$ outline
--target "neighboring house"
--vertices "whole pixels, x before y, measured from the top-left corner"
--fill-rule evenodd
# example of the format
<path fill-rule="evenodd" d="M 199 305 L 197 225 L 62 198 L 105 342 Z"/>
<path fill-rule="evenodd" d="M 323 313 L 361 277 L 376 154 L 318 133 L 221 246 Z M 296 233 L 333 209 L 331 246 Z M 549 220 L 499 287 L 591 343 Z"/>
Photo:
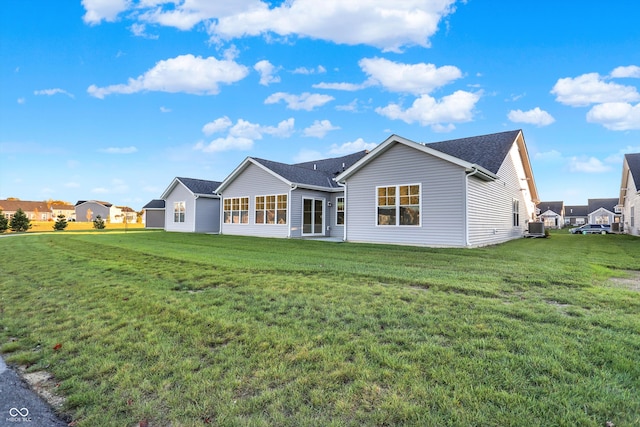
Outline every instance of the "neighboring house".
<path fill-rule="evenodd" d="M 588 220 L 588 205 L 567 205 L 564 209 L 564 217 L 566 225 L 577 226 L 587 224 Z"/>
<path fill-rule="evenodd" d="M 49 206 L 46 202 L 34 201 L 10 200 L 0 200 L 0 210 L 2 210 L 3 214 L 7 219 L 11 219 L 17 210 L 20 209 L 24 212 L 28 219 L 35 221 L 48 221 L 53 219 L 51 208 Z"/>
<path fill-rule="evenodd" d="M 540 212 L 539 218 L 544 224 L 546 228 L 555 229 L 559 229 L 563 227 L 565 222 L 564 220 L 565 212 L 564 202 L 560 201 L 553 201 L 551 202 L 540 202 L 537 206 Z"/>
<path fill-rule="evenodd" d="M 150 202 L 143 206 L 143 223 L 145 224 L 145 228 L 156 229 L 164 229 L 165 223 L 165 201 L 160 199 L 155 199 L 150 201 Z"/>
<path fill-rule="evenodd" d="M 640 153 L 625 154 L 623 163 L 621 188 L 618 203 L 621 208 L 622 213 L 623 231 L 628 234 L 636 235 L 640 235 L 640 213 L 637 211 L 640 210 Z"/>
<path fill-rule="evenodd" d="M 222 197 L 221 216 L 222 220 L 221 233 L 226 234 L 289 238 L 300 238 L 335 237 L 341 239 L 344 233 L 344 212 L 345 200 L 344 189 L 333 179 L 366 155 L 366 150 L 346 156 L 294 164 L 288 164 L 250 157 L 246 158 L 222 183 L 216 192 Z"/>
<path fill-rule="evenodd" d="M 111 222 L 126 223 L 137 223 L 137 212 L 131 208 L 127 206 L 116 206 L 116 209 L 120 212 L 116 212 L 115 221 Z"/>
<path fill-rule="evenodd" d="M 220 233 L 220 197 L 214 192 L 221 182 L 180 177 L 176 176 L 160 198 L 165 201 L 165 214 L 164 227 L 166 231 Z"/>
<path fill-rule="evenodd" d="M 118 210 L 110 203 L 102 201 L 90 200 L 89 201 L 81 200 L 75 204 L 75 217 L 77 222 L 92 222 L 99 216 L 106 222 L 112 222 Z"/>
<path fill-rule="evenodd" d="M 612 225 L 612 230 L 616 231 L 613 224 L 618 224 L 621 222 L 622 210 L 620 205 L 618 204 L 619 200 L 618 198 L 607 198 L 605 199 L 588 199 L 588 223 L 593 224 L 608 224 Z"/>
<path fill-rule="evenodd" d="M 73 205 L 65 204 L 52 204 L 51 207 L 52 215 L 53 219 L 57 219 L 58 215 L 64 215 L 66 220 L 71 221 L 75 221 L 75 208 Z"/>
<path fill-rule="evenodd" d="M 534 220 L 538 195 L 522 130 L 505 132 L 428 144 L 417 143 L 394 134 L 335 179 L 344 186 L 346 195 L 344 240 L 355 242 L 390 243 L 442 247 L 474 247 L 499 243 L 522 237 L 527 229 L 528 222 Z"/>

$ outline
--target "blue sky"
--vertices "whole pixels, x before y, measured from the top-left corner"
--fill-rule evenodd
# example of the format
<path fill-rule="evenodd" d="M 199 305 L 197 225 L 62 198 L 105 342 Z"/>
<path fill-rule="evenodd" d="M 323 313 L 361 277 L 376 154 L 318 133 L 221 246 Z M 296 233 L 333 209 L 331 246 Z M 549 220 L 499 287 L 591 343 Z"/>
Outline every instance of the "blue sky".
<path fill-rule="evenodd" d="M 640 151 L 640 1 L 632 0 L 605 2 L 598 0 L 571 1 L 397 0 L 235 0 L 231 2 L 201 0 L 8 0 L 0 15 L 0 198 L 15 197 L 25 200 L 102 200 L 139 209 L 149 200 L 159 197 L 176 175 L 222 181 L 247 155 L 289 163 L 337 156 L 374 147 L 393 133 L 418 142 L 432 142 L 517 129 L 524 132 L 540 198 L 545 201 L 563 200 L 567 204 L 586 204 L 588 198 L 618 197 L 623 154 Z"/>

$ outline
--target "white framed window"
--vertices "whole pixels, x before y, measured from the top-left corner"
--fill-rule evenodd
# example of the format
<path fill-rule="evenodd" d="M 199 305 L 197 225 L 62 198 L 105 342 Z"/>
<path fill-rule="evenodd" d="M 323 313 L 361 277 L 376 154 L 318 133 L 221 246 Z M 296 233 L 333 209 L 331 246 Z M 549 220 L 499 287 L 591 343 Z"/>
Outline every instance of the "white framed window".
<path fill-rule="evenodd" d="M 336 225 L 344 225 L 345 221 L 345 198 L 343 197 L 337 197 L 336 200 Z"/>
<path fill-rule="evenodd" d="M 409 184 L 407 185 L 381 186 L 376 188 L 377 226 L 421 226 L 421 221 L 420 213 L 421 209 L 421 184 Z"/>
<path fill-rule="evenodd" d="M 178 202 L 174 202 L 174 223 L 184 223 L 185 221 L 185 203 L 184 201 L 180 201 Z"/>
<path fill-rule="evenodd" d="M 234 198 L 225 198 L 223 204 L 223 219 L 226 224 L 249 224 L 249 197 L 236 197 Z"/>
<path fill-rule="evenodd" d="M 287 194 L 282 194 L 276 195 L 255 196 L 255 224 L 277 224 L 282 225 L 287 224 Z"/>
<path fill-rule="evenodd" d="M 513 199 L 512 202 L 512 225 L 517 228 L 520 224 L 519 202 L 519 200 L 517 199 Z"/>
<path fill-rule="evenodd" d="M 630 226 L 633 227 L 635 226 L 635 206 L 630 206 Z"/>

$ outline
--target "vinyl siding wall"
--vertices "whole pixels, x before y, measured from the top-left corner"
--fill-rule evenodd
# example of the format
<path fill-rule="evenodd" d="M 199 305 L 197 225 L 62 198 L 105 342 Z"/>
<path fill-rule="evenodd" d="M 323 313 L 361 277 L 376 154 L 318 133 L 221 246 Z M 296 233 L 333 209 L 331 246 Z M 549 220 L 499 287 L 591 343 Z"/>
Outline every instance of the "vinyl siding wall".
<path fill-rule="evenodd" d="M 89 222 L 95 220 L 99 214 L 105 222 L 110 220 L 110 212 L 109 208 L 103 205 L 96 203 L 92 202 L 88 202 L 80 205 L 76 206 L 75 211 L 75 215 L 76 221 L 81 222 Z M 90 209 L 91 213 L 90 219 L 87 218 L 87 214 Z"/>
<path fill-rule="evenodd" d="M 145 210 L 145 228 L 149 228 L 151 229 L 156 228 L 163 229 L 165 221 L 165 209 L 159 210 Z"/>
<path fill-rule="evenodd" d="M 165 231 L 190 232 L 195 232 L 195 200 L 194 196 L 185 186 L 180 183 L 178 183 L 165 200 Z M 179 202 L 184 200 L 185 204 L 185 222 L 174 222 L 174 202 Z"/>
<path fill-rule="evenodd" d="M 226 234 L 265 237 L 276 237 L 285 238 L 289 236 L 289 226 L 291 222 L 292 210 L 291 206 L 290 187 L 282 181 L 254 164 L 250 164 L 224 191 L 222 195 L 223 199 L 235 197 L 249 197 L 249 224 L 226 224 L 221 221 L 221 233 Z M 255 196 L 270 195 L 277 195 L 280 194 L 287 194 L 289 209 L 286 225 L 272 224 L 255 224 Z"/>
<path fill-rule="evenodd" d="M 303 199 L 319 199 L 323 200 L 324 210 L 324 224 L 322 236 L 315 235 L 311 237 L 323 237 L 332 236 L 331 232 L 335 223 L 335 207 L 335 196 L 331 193 L 299 188 L 292 192 L 290 203 L 290 214 L 291 220 L 290 224 L 291 230 L 291 237 L 296 238 L 307 237 L 302 235 L 302 229 Z M 327 206 L 328 202 L 332 202 L 332 207 Z M 341 233 L 338 237 L 342 237 Z M 326 229 L 329 225 L 329 230 Z"/>
<path fill-rule="evenodd" d="M 625 199 L 623 208 L 624 220 L 624 233 L 635 235 L 640 235 L 640 194 L 638 194 L 638 189 L 631 173 L 629 173 L 626 185 L 627 190 L 626 193 L 627 198 Z M 631 207 L 634 207 L 634 227 L 631 226 Z"/>
<path fill-rule="evenodd" d="M 450 247 L 459 247 L 464 246 L 465 177 L 464 168 L 398 143 L 363 167 L 347 181 L 346 214 L 347 240 L 354 242 L 367 242 Z M 421 184 L 421 226 L 377 226 L 377 186 Z"/>
<path fill-rule="evenodd" d="M 469 246 L 473 247 L 499 243 L 522 237 L 527 227 L 527 221 L 531 220 L 535 207 L 530 197 L 525 174 L 517 145 L 514 144 L 497 173 L 499 179 L 495 181 L 483 181 L 472 176 L 468 178 L 468 220 Z M 512 203 L 515 198 L 519 201 L 519 226 L 513 226 Z"/>

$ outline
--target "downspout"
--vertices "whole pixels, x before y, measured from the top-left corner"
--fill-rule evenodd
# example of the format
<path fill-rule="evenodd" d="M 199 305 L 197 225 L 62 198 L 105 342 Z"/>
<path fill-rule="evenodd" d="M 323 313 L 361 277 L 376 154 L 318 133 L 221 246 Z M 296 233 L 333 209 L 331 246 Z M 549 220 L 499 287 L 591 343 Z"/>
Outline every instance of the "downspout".
<path fill-rule="evenodd" d="M 344 208 L 343 206 L 344 213 L 343 234 L 343 241 L 346 242 L 347 240 L 347 186 L 346 181 L 343 185 L 341 182 L 337 181 L 336 182 L 340 187 L 344 188 Z M 337 205 L 337 200 L 336 203 Z"/>
<path fill-rule="evenodd" d="M 464 201 L 465 205 L 465 235 L 465 246 L 470 248 L 469 229 L 469 205 L 468 201 L 469 195 L 468 193 L 469 189 L 469 177 L 474 175 L 478 173 L 478 168 L 472 165 L 473 172 L 465 175 L 465 197 Z"/>
<path fill-rule="evenodd" d="M 224 214 L 224 202 L 223 195 L 219 193 L 213 193 L 219 196 L 220 204 L 219 211 L 219 230 L 218 234 L 222 236 L 222 229 L 224 222 L 223 218 Z"/>
<path fill-rule="evenodd" d="M 292 222 L 291 213 L 292 195 L 293 191 L 297 189 L 298 185 L 297 184 L 293 184 L 290 188 L 289 193 L 287 204 L 287 219 L 288 237 L 290 240 L 291 236 L 291 232 Z M 277 205 L 276 206 L 276 212 L 277 210 Z M 277 204 L 277 200 L 276 203 Z"/>
<path fill-rule="evenodd" d="M 195 195 L 193 209 L 193 232 L 196 232 L 197 228 L 196 220 L 197 202 L 199 195 Z M 185 202 L 185 210 L 186 208 L 186 200 Z"/>

